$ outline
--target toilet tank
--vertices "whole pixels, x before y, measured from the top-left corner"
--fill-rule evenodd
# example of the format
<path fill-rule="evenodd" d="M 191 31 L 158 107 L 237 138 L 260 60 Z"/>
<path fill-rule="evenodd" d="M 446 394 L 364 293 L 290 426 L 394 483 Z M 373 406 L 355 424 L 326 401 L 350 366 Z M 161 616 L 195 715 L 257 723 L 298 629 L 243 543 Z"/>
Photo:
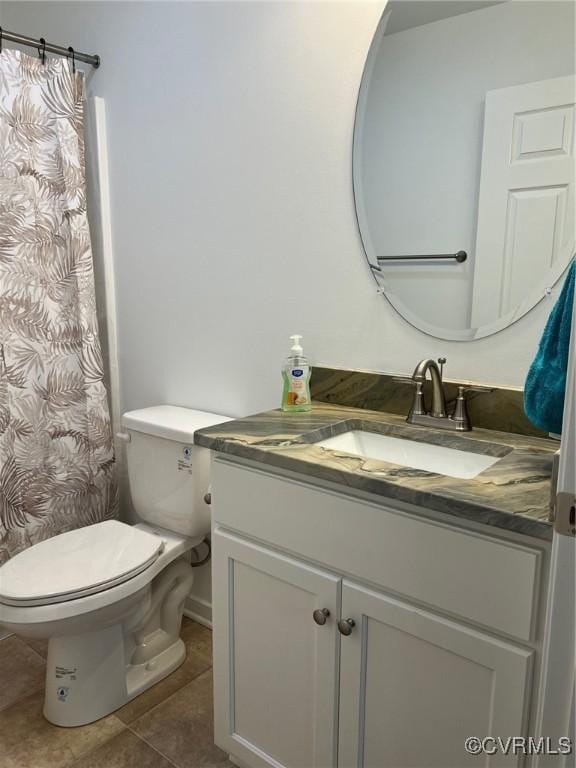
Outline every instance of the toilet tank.
<path fill-rule="evenodd" d="M 126 441 L 127 465 L 131 498 L 135 513 L 141 521 L 189 537 L 202 536 L 210 532 L 210 508 L 204 500 L 209 484 L 210 462 L 210 450 L 192 444 L 195 430 L 229 421 L 227 416 L 168 405 L 162 405 L 124 413 L 122 418 L 123 436 Z"/>

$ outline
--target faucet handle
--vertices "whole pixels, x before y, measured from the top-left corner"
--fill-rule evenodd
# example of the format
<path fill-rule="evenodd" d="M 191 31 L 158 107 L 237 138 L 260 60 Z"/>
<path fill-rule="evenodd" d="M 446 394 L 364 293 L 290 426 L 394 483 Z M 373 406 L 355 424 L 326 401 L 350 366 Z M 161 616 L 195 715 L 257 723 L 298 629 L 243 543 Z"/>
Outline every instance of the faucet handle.
<path fill-rule="evenodd" d="M 406 384 L 415 385 L 416 383 L 412 376 L 403 376 L 397 375 L 399 376 L 393 376 L 392 379 L 395 383 L 399 383 Z"/>
<path fill-rule="evenodd" d="M 458 385 L 458 397 L 463 396 L 469 392 L 484 393 L 488 394 L 493 392 L 494 388 L 489 387 L 480 385 Z"/>
<path fill-rule="evenodd" d="M 456 424 L 457 431 L 469 431 L 471 427 L 467 406 L 466 394 L 469 392 L 486 393 L 494 392 L 493 388 L 477 385 L 458 385 L 457 390 L 458 392 L 453 413 L 449 420 Z"/>
<path fill-rule="evenodd" d="M 419 415 L 426 415 L 426 409 L 424 401 L 423 388 L 423 381 L 410 377 L 404 377 L 396 376 L 392 378 L 394 382 L 411 385 L 415 387 L 412 405 L 410 411 L 410 416 Z"/>

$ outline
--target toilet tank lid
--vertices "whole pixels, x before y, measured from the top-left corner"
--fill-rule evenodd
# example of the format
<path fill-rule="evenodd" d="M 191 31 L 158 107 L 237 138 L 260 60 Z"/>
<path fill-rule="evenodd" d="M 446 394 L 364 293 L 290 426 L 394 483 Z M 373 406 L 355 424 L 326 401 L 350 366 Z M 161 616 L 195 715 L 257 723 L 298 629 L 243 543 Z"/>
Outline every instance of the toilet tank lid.
<path fill-rule="evenodd" d="M 125 413 L 122 417 L 122 426 L 126 429 L 180 442 L 192 443 L 194 434 L 196 430 L 226 422 L 233 419 L 224 415 L 169 405 L 161 405 L 132 411 Z"/>

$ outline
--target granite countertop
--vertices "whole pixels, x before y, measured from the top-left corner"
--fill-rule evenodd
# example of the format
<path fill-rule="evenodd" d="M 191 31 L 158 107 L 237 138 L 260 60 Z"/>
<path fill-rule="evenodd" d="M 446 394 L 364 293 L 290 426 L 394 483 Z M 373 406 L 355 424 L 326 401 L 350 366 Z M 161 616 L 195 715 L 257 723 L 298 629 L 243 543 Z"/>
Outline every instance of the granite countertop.
<path fill-rule="evenodd" d="M 560 445 L 555 440 L 481 429 L 462 434 L 440 429 L 409 425 L 402 416 L 342 406 L 315 403 L 310 413 L 285 413 L 280 410 L 269 411 L 200 430 L 195 433 L 195 443 L 215 451 L 332 482 L 380 496 L 384 499 L 397 500 L 488 525 L 547 540 L 552 538 L 552 524 L 547 520 L 553 455 Z M 317 441 L 359 428 L 392 436 L 500 457 L 497 462 L 472 479 L 458 479 L 315 446 Z"/>

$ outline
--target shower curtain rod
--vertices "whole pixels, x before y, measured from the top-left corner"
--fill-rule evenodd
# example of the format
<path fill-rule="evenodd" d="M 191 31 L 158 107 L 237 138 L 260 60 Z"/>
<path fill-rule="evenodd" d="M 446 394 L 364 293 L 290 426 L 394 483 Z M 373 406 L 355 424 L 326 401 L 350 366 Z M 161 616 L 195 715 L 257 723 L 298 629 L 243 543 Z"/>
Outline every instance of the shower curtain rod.
<path fill-rule="evenodd" d="M 1 49 L 1 43 L 4 39 L 22 45 L 36 48 L 40 52 L 45 52 L 67 57 L 73 56 L 74 60 L 84 62 L 90 64 L 97 69 L 100 65 L 101 61 L 99 55 L 91 55 L 79 52 L 71 48 L 67 48 L 49 43 L 42 38 L 38 40 L 27 36 L 21 35 L 4 30 L 0 26 L 0 51 Z"/>

